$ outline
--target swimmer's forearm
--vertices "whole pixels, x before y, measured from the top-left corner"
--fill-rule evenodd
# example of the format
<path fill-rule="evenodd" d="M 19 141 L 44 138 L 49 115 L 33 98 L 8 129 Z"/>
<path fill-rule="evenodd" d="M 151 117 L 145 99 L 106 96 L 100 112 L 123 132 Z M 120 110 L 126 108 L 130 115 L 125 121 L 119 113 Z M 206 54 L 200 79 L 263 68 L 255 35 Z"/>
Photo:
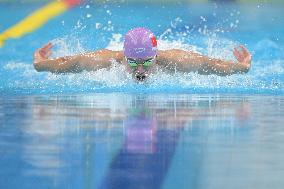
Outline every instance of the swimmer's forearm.
<path fill-rule="evenodd" d="M 122 61 L 123 57 L 123 53 L 120 51 L 113 51 L 105 49 L 101 50 L 100 50 L 93 52 L 81 54 L 80 55 L 70 56 L 53 59 L 48 59 L 37 62 L 34 62 L 34 66 L 37 71 L 47 71 L 51 72 L 56 73 L 80 72 L 84 70 L 89 71 L 94 71 L 102 68 L 106 68 L 110 67 L 112 60 L 115 60 L 119 62 Z"/>
<path fill-rule="evenodd" d="M 80 61 L 81 57 L 78 55 L 74 56 L 72 56 L 62 57 L 54 59 L 48 59 L 37 62 L 34 62 L 34 67 L 37 71 L 41 72 L 44 71 L 48 71 L 54 73 L 59 73 L 74 72 L 78 72 L 82 71 L 82 67 L 80 65 Z"/>
<path fill-rule="evenodd" d="M 234 61 L 228 61 L 217 59 L 212 59 L 208 57 L 206 58 L 204 58 L 204 60 L 203 64 L 201 64 L 200 68 L 198 71 L 198 73 L 203 74 L 215 74 L 221 76 L 225 76 L 235 74 L 239 74 L 246 73 L 249 71 L 249 67 L 246 66 L 242 64 L 233 62 Z"/>

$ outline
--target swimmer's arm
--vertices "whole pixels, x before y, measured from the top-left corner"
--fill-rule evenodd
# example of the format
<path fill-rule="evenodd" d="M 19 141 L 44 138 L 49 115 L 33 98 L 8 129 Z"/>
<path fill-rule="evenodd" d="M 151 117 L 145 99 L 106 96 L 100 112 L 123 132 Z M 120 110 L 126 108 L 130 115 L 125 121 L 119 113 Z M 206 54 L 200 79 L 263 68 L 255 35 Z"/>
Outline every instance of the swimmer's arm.
<path fill-rule="evenodd" d="M 112 60 L 121 61 L 123 58 L 122 52 L 118 51 L 113 51 L 105 49 L 93 52 L 76 55 L 72 56 L 68 56 L 51 59 L 49 57 L 51 53 L 52 44 L 50 43 L 34 52 L 34 66 L 37 71 L 47 71 L 55 73 L 80 72 L 84 70 L 89 71 L 94 71 L 102 68 L 106 68 L 110 67 Z"/>
<path fill-rule="evenodd" d="M 224 76 L 240 73 L 246 73 L 249 71 L 251 63 L 251 56 L 245 47 L 241 46 L 240 45 L 241 51 L 235 48 L 233 52 L 238 62 L 236 63 L 232 61 L 228 61 L 219 59 L 211 58 L 197 53 L 180 50 L 175 50 L 159 51 L 158 58 L 158 63 L 165 67 L 168 67 L 169 69 L 186 72 L 197 72 L 204 75 L 213 74 Z"/>

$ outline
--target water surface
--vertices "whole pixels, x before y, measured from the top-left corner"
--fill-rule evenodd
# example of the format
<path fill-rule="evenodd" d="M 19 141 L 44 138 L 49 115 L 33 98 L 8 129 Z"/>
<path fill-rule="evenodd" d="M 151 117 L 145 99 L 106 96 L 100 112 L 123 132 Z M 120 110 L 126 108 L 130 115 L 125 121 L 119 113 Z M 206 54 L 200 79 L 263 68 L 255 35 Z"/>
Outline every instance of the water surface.
<path fill-rule="evenodd" d="M 182 94 L 174 95 L 156 94 L 148 95 L 111 93 L 109 94 L 98 94 L 39 96 L 16 96 L 0 98 L 0 188 L 69 188 L 96 188 L 100 189 L 115 188 L 164 188 L 194 188 L 198 189 L 209 188 L 273 188 L 283 188 L 284 165 L 283 161 L 284 131 L 283 125 L 284 105 L 284 98 L 280 96 L 246 96 L 224 95 L 188 95 Z"/>

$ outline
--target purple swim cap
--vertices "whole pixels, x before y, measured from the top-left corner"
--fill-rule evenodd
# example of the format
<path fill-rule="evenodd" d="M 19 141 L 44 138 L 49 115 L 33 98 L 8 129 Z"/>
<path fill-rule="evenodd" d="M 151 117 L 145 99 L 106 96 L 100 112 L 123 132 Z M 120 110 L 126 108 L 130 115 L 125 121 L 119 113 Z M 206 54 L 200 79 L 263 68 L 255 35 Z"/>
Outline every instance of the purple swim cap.
<path fill-rule="evenodd" d="M 127 58 L 140 59 L 148 58 L 153 57 L 157 54 L 157 41 L 153 33 L 149 30 L 145 28 L 136 28 L 127 32 L 125 36 L 124 47 L 124 54 Z"/>

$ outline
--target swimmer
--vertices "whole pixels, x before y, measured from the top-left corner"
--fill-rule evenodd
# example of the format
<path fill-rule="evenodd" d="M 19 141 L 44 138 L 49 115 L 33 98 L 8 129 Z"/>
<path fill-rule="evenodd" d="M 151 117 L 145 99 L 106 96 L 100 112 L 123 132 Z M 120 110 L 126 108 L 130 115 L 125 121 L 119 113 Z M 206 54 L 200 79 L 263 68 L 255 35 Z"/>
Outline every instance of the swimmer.
<path fill-rule="evenodd" d="M 50 58 L 51 53 L 52 43 L 47 44 L 34 52 L 34 66 L 37 71 L 47 71 L 55 73 L 66 73 L 70 72 L 74 73 L 84 71 L 95 71 L 104 68 L 109 68 L 113 62 L 121 63 L 125 66 L 128 73 L 132 74 L 133 79 L 137 81 L 143 81 L 148 78 L 149 75 L 154 74 L 157 67 L 173 71 L 188 72 L 195 72 L 206 75 L 213 74 L 224 76 L 235 74 L 247 73 L 251 66 L 251 61 L 252 57 L 248 50 L 242 45 L 237 48 L 234 48 L 233 53 L 237 61 L 224 60 L 213 58 L 199 54 L 195 52 L 176 49 L 166 50 L 157 50 L 157 41 L 153 33 L 149 30 L 145 28 L 136 28 L 126 32 L 123 51 L 115 51 L 104 49 L 72 56 L 68 56 L 56 58 Z"/>

